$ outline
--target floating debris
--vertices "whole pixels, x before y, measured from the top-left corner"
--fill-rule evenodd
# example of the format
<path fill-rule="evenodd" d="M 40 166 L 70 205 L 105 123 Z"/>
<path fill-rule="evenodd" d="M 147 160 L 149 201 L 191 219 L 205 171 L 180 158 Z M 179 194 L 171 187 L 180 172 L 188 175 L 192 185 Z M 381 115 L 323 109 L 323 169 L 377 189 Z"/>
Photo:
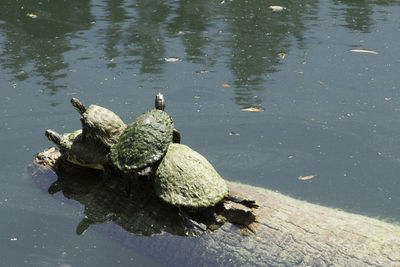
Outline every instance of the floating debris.
<path fill-rule="evenodd" d="M 235 132 L 229 132 L 229 135 L 232 136 L 240 136 L 240 134 Z"/>
<path fill-rule="evenodd" d="M 222 84 L 222 87 L 231 87 L 231 85 L 224 83 L 226 84 Z"/>
<path fill-rule="evenodd" d="M 200 70 L 196 71 L 196 74 L 205 74 L 209 72 L 208 70 Z"/>
<path fill-rule="evenodd" d="M 354 49 L 350 50 L 351 52 L 362 53 L 378 54 L 378 52 L 370 50 L 358 49 Z"/>
<path fill-rule="evenodd" d="M 295 157 L 293 155 L 289 155 L 288 158 L 289 159 L 291 159 Z"/>
<path fill-rule="evenodd" d="M 389 97 L 386 97 L 384 99 L 387 101 L 389 101 L 393 98 Z"/>
<path fill-rule="evenodd" d="M 277 12 L 285 10 L 287 8 L 280 6 L 269 6 L 268 8 L 275 12 Z"/>
<path fill-rule="evenodd" d="M 282 59 L 284 59 L 286 55 L 286 54 L 282 52 L 283 53 L 279 53 L 279 57 Z"/>
<path fill-rule="evenodd" d="M 176 62 L 183 61 L 181 59 L 172 57 L 170 58 L 165 58 L 163 59 L 167 62 L 173 62 L 171 63 Z"/>
<path fill-rule="evenodd" d="M 254 112 L 261 112 L 265 110 L 263 109 L 251 107 L 247 108 L 244 108 L 240 109 L 241 111 Z"/>
<path fill-rule="evenodd" d="M 32 13 L 28 13 L 26 16 L 30 18 L 33 18 L 34 19 L 38 17 L 37 15 Z"/>
<path fill-rule="evenodd" d="M 317 176 L 318 175 L 310 175 L 308 176 L 300 176 L 299 175 L 298 180 L 303 180 L 301 181 L 308 180 L 313 179 L 313 178 Z"/>

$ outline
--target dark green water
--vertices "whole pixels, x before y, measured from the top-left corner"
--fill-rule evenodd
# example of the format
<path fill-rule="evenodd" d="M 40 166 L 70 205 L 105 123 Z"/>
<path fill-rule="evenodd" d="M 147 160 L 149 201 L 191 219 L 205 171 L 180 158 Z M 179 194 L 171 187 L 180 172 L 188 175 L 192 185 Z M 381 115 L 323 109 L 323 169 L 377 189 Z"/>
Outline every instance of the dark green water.
<path fill-rule="evenodd" d="M 32 156 L 50 146 L 43 133 L 48 127 L 61 132 L 80 128 L 78 116 L 69 103 L 69 98 L 77 97 L 86 103 L 95 103 L 112 109 L 127 123 L 152 106 L 155 93 L 161 92 L 166 96 L 168 112 L 172 115 L 185 143 L 206 156 L 226 179 L 273 189 L 300 199 L 357 213 L 400 221 L 400 57 L 400 5 L 398 1 L 279 1 L 286 9 L 281 12 L 272 12 L 267 6 L 277 3 L 256 0 L 252 1 L 163 1 L 13 0 L 1 0 L 0 19 L 0 103 L 1 121 L 0 133 L 1 161 L 0 222 L 1 266 L 128 266 L 157 265 L 156 259 L 151 259 L 120 244 L 100 231 L 89 230 L 82 236 L 75 235 L 75 229 L 83 216 L 82 207 L 62 203 L 38 187 L 27 172 Z M 239 110 L 248 107 L 262 108 L 264 112 L 248 112 Z M 353 48 L 371 50 L 379 54 L 350 52 Z M 300 182 L 297 177 L 317 174 L 315 179 Z"/>

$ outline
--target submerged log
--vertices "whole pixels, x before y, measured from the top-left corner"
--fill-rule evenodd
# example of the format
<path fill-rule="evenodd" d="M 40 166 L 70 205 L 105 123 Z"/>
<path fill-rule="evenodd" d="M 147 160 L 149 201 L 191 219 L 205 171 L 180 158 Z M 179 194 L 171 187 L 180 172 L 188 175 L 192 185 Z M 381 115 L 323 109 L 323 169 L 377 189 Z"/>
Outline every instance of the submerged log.
<path fill-rule="evenodd" d="M 230 190 L 239 192 L 256 200 L 261 207 L 254 211 L 258 217 L 257 227 L 253 228 L 254 234 L 243 235 L 243 231 L 234 225 L 227 223 L 214 232 L 195 238 L 190 238 L 179 236 L 173 233 L 166 233 L 155 235 L 150 237 L 129 233 L 128 225 L 137 219 L 130 217 L 129 210 L 119 213 L 115 220 L 116 224 L 98 224 L 92 227 L 107 234 L 110 238 L 147 256 L 158 259 L 164 266 L 331 266 L 400 266 L 400 226 L 364 216 L 341 211 L 297 200 L 269 190 L 248 185 L 235 183 L 229 183 Z M 35 158 L 36 163 L 56 171 L 60 169 L 61 165 L 57 160 L 61 155 L 53 150 L 52 154 L 38 154 Z"/>

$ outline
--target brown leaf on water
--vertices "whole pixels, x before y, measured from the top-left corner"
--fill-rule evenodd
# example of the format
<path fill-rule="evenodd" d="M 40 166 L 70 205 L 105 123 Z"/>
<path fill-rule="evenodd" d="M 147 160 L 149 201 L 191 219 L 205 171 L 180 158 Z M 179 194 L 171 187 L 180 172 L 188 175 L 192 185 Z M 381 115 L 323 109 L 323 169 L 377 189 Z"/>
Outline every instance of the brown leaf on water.
<path fill-rule="evenodd" d="M 272 10 L 272 11 L 279 12 L 277 11 L 282 11 L 287 8 L 280 6 L 269 6 L 268 8 Z"/>
<path fill-rule="evenodd" d="M 224 83 L 226 84 L 222 84 L 222 87 L 231 87 L 231 85 Z"/>
<path fill-rule="evenodd" d="M 362 53 L 378 54 L 378 52 L 370 50 L 358 49 L 354 49 L 350 50 L 351 52 Z"/>
<path fill-rule="evenodd" d="M 244 108 L 240 109 L 241 111 L 254 112 L 261 112 L 265 110 L 263 109 L 251 107 L 247 108 Z"/>
<path fill-rule="evenodd" d="M 316 173 L 315 175 L 304 176 L 300 176 L 299 175 L 298 180 L 308 180 L 312 179 L 317 176 Z"/>

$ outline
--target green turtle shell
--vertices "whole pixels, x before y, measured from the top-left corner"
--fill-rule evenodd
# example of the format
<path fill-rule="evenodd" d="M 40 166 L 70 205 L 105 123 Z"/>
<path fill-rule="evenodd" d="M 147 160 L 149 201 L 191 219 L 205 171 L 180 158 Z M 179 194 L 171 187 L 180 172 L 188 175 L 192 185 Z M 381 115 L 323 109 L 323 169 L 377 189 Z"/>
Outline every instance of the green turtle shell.
<path fill-rule="evenodd" d="M 97 105 L 90 105 L 87 109 L 82 115 L 82 124 L 83 134 L 86 139 L 90 139 L 97 140 L 100 144 L 104 144 L 105 146 L 110 147 L 117 142 L 119 137 L 123 132 L 125 130 L 126 126 L 122 120 L 112 111 Z"/>
<path fill-rule="evenodd" d="M 167 152 L 157 169 L 154 175 L 154 181 L 155 191 L 158 196 L 166 202 L 179 207 L 200 208 L 213 206 L 222 200 L 228 193 L 228 186 L 224 179 L 220 176 L 209 162 L 202 155 L 185 145 L 173 143 L 169 145 Z"/>
<path fill-rule="evenodd" d="M 102 145 L 96 140 L 85 138 L 84 134 L 81 134 L 76 136 L 69 150 L 67 150 L 67 156 L 68 154 L 67 160 L 77 165 L 85 167 L 103 170 L 104 169 L 103 165 L 108 163 L 108 159 L 107 156 L 110 150 L 110 148 L 106 146 Z"/>
<path fill-rule="evenodd" d="M 174 125 L 171 116 L 163 111 L 154 109 L 144 113 L 129 124 L 115 145 L 111 147 L 110 157 L 114 165 L 119 169 L 126 172 L 140 170 L 153 164 L 162 158 L 166 152 L 169 145 L 172 141 Z"/>

